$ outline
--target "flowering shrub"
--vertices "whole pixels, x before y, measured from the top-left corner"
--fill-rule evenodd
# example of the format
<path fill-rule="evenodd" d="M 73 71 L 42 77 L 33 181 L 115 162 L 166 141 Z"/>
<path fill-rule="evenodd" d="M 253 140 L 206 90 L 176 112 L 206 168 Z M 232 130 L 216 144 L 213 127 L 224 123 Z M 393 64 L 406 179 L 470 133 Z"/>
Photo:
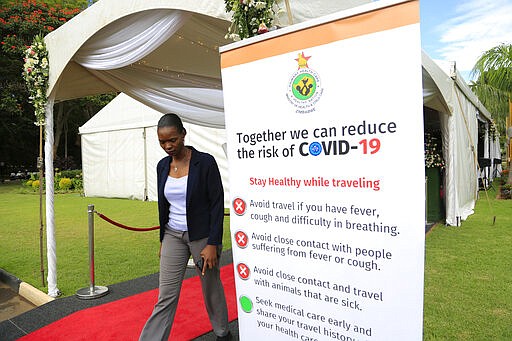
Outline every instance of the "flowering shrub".
<path fill-rule="evenodd" d="M 64 193 L 72 191 L 73 192 L 79 192 L 83 191 L 83 178 L 81 170 L 69 170 L 59 171 L 58 169 L 54 169 L 56 170 L 54 178 L 54 189 L 56 193 Z M 37 173 L 31 173 L 30 179 L 22 183 L 22 185 L 25 189 L 25 191 L 22 190 L 23 194 L 28 188 L 28 192 L 37 192 L 40 186 L 40 182 L 38 178 L 39 174 Z M 43 191 L 45 188 L 45 180 L 43 177 Z"/>
<path fill-rule="evenodd" d="M 83 180 L 81 174 L 79 177 L 78 174 L 75 178 L 71 179 L 72 183 L 72 187 L 76 190 L 78 191 L 82 191 L 83 189 Z"/>
<path fill-rule="evenodd" d="M 61 26 L 81 11 L 81 8 L 63 8 L 63 6 L 54 2 L 54 4 L 48 4 L 41 0 L 29 0 L 21 1 L 5 1 L 0 6 L 0 36 L 2 48 L 5 52 L 12 53 L 18 55 L 24 51 L 32 40 L 35 34 L 40 34 L 43 36 Z M 82 7 L 77 2 L 76 7 Z"/>
<path fill-rule="evenodd" d="M 70 189 L 72 186 L 72 180 L 68 178 L 61 178 L 59 182 L 59 188 L 66 191 Z"/>
<path fill-rule="evenodd" d="M 444 160 L 442 156 L 442 151 L 441 146 L 442 146 L 440 137 L 435 134 L 427 132 L 424 136 L 424 148 L 425 168 L 433 168 L 437 167 L 444 168 L 445 164 Z"/>
<path fill-rule="evenodd" d="M 40 181 L 39 180 L 36 180 L 32 181 L 31 185 L 34 190 L 38 190 L 40 185 Z"/>
<path fill-rule="evenodd" d="M 34 38 L 38 33 L 42 37 L 59 27 L 80 12 L 85 3 L 80 4 L 86 0 L 73 1 L 72 6 L 81 8 L 62 8 L 61 1 L 46 1 L 50 4 L 45 4 L 42 0 L 6 0 L 0 2 L 0 54 L 2 55 L 0 97 L 0 112 L 6 115 L 2 118 L 13 117 L 12 123 L 17 125 L 16 129 L 9 129 L 7 138 L 14 136 L 27 127 L 25 121 L 34 114 L 33 106 L 28 103 L 30 95 L 24 77 L 19 77 L 23 70 L 25 54 L 30 45 L 34 43 Z M 18 123 L 23 121 L 23 126 Z"/>
<path fill-rule="evenodd" d="M 55 179 L 54 177 L 55 185 L 55 189 L 58 189 L 66 191 L 72 190 L 75 191 L 83 191 L 83 178 L 81 170 L 66 170 L 60 171 L 56 168 Z"/>
<path fill-rule="evenodd" d="M 225 6 L 227 13 L 232 12 L 232 23 L 225 38 L 236 41 L 254 36 L 260 34 L 266 33 L 271 29 L 273 29 L 275 16 L 279 12 L 279 8 L 275 0 L 225 0 Z"/>
<path fill-rule="evenodd" d="M 44 38 L 40 35 L 36 35 L 32 44 L 25 52 L 23 75 L 29 91 L 29 101 L 34 105 L 36 120 L 36 125 L 44 125 L 45 117 L 45 108 L 47 101 L 46 93 L 48 86 L 49 69 L 48 60 L 48 53 L 45 45 Z"/>

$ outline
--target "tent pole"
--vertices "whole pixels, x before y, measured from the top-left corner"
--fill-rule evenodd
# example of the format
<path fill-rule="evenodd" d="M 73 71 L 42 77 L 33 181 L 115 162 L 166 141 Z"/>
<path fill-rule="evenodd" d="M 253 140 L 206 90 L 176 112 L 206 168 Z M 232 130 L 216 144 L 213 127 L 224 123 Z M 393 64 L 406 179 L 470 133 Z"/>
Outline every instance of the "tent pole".
<path fill-rule="evenodd" d="M 287 13 L 288 17 L 289 25 L 293 25 L 293 20 L 291 11 L 291 7 L 289 1 L 290 0 L 285 0 L 286 10 L 287 8 Z"/>
<path fill-rule="evenodd" d="M 43 201 L 42 190 L 44 174 L 43 167 L 43 126 L 39 125 L 40 140 L 39 143 L 39 156 L 37 160 L 37 166 L 39 170 L 39 197 L 40 203 L 39 208 L 40 222 L 39 235 L 40 257 L 40 271 L 42 278 L 42 286 L 45 287 L 46 285 L 44 277 L 45 277 L 44 270 L 43 242 L 43 232 L 44 228 L 43 217 Z"/>
<path fill-rule="evenodd" d="M 48 99 L 48 102 L 46 106 L 45 137 L 45 169 L 46 181 L 45 185 L 46 191 L 46 215 L 47 237 L 47 251 L 48 273 L 47 281 L 48 283 L 48 295 L 52 297 L 57 297 L 61 294 L 57 286 L 56 250 L 55 231 L 54 206 L 54 180 L 53 153 L 54 136 L 53 107 L 55 95 L 51 94 Z"/>

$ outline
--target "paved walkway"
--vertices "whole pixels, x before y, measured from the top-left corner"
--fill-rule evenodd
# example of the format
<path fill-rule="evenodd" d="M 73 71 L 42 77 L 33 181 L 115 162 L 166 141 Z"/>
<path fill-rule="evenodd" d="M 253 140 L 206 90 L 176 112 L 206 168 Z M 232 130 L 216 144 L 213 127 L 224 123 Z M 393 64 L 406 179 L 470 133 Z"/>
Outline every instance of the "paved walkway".
<path fill-rule="evenodd" d="M 0 322 L 7 320 L 26 312 L 35 308 L 36 306 L 16 293 L 10 286 L 0 281 Z"/>

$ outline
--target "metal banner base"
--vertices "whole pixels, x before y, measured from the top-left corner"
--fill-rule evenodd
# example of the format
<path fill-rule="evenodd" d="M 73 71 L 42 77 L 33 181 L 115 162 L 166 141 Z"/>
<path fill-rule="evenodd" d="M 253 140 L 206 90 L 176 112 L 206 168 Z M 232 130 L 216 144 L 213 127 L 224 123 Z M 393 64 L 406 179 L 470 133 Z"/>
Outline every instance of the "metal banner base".
<path fill-rule="evenodd" d="M 104 296 L 108 294 L 109 290 L 107 287 L 103 286 L 93 286 L 95 287 L 90 287 L 84 288 L 77 290 L 76 295 L 78 298 L 83 299 L 91 299 L 98 298 Z"/>

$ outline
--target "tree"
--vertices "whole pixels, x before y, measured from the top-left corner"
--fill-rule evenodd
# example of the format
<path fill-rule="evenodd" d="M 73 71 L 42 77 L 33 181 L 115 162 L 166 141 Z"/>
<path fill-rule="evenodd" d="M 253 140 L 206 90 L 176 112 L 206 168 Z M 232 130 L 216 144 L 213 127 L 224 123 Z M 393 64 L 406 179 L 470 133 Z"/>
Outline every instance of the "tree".
<path fill-rule="evenodd" d="M 28 93 L 21 74 L 23 63 L 23 53 L 31 43 L 34 36 L 38 33 L 46 34 L 62 24 L 76 14 L 80 10 L 66 10 L 56 7 L 49 7 L 44 4 L 33 1 L 26 1 L 22 2 L 10 2 L 0 9 L 0 36 L 1 40 L 0 71 L 2 78 L 0 82 L 0 139 L 0 153 L 2 157 L 2 161 L 16 168 L 24 167 L 28 168 L 35 163 L 38 147 L 38 131 L 33 124 L 34 120 L 33 108 L 28 102 Z M 19 169 L 10 169 L 15 171 Z"/>
<path fill-rule="evenodd" d="M 0 84 L 0 161 L 11 165 L 11 171 L 15 171 L 22 166 L 26 168 L 34 168 L 38 152 L 39 132 L 33 123 L 35 120 L 33 107 L 28 101 L 28 92 L 22 74 L 24 53 L 36 34 L 45 35 L 65 23 L 88 5 L 89 1 L 85 0 L 50 0 L 42 2 L 34 0 L 18 1 L 7 1 L 1 0 L 0 15 L 0 71 L 1 77 Z M 87 113 L 86 109 L 92 107 L 83 100 L 69 101 L 62 104 L 62 121 L 55 117 L 55 127 L 66 127 L 66 119 L 72 111 L 85 114 L 79 115 L 82 119 L 74 123 L 82 125 L 92 112 Z M 62 129 L 56 129 L 56 143 L 54 149 L 58 150 Z M 79 150 L 74 152 L 79 158 L 80 154 Z M 78 126 L 70 128 L 76 131 Z M 101 108 L 94 105 L 97 110 Z"/>
<path fill-rule="evenodd" d="M 510 105 L 512 98 L 512 44 L 501 44 L 483 53 L 476 63 L 473 69 L 473 73 L 477 78 L 476 82 L 471 85 L 472 90 L 476 93 L 482 103 L 496 115 L 496 121 L 500 132 L 505 132 L 506 126 L 505 119 L 509 115 Z M 512 184 L 512 173 L 509 171 L 508 183 Z"/>

